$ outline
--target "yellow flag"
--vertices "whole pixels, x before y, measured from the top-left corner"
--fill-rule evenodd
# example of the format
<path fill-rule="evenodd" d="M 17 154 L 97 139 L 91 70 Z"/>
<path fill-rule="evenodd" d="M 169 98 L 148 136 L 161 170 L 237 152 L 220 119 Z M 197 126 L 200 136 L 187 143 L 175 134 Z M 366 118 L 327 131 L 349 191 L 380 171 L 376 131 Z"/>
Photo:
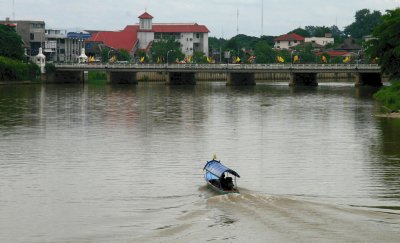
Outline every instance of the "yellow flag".
<path fill-rule="evenodd" d="M 299 56 L 297 55 L 295 55 L 293 60 L 294 62 L 298 62 L 299 60 Z"/>
<path fill-rule="evenodd" d="M 327 63 L 327 59 L 326 56 L 322 56 L 322 61 L 325 63 Z"/>
<path fill-rule="evenodd" d="M 117 59 L 116 56 L 112 56 L 114 57 L 111 57 L 109 61 L 110 63 L 114 63 Z"/>
<path fill-rule="evenodd" d="M 240 63 L 241 59 L 238 57 L 237 56 L 235 61 L 236 63 Z"/>
<path fill-rule="evenodd" d="M 145 59 L 144 55 L 143 57 L 140 58 L 140 62 L 143 63 Z"/>
<path fill-rule="evenodd" d="M 279 56 L 277 56 L 277 61 L 280 63 L 284 63 L 285 61 L 283 57 Z"/>
<path fill-rule="evenodd" d="M 343 61 L 343 63 L 347 63 L 351 61 L 351 57 L 350 56 L 346 56 Z"/>

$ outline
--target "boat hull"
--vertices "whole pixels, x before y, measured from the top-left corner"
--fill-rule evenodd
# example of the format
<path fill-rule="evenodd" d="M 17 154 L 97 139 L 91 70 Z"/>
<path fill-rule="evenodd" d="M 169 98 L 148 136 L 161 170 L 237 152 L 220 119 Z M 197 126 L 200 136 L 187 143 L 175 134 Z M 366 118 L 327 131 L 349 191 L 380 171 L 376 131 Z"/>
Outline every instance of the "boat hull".
<path fill-rule="evenodd" d="M 221 194 L 235 193 L 239 193 L 239 190 L 237 188 L 227 189 L 222 188 L 218 180 L 219 179 L 211 179 L 206 175 L 204 176 L 206 183 L 207 181 L 207 186 L 214 190 L 215 191 Z"/>
<path fill-rule="evenodd" d="M 206 180 L 208 187 L 215 191 L 216 192 L 222 194 L 239 193 L 239 191 L 235 188 L 228 190 L 224 189 L 219 186 L 218 186 L 217 182 L 212 180 L 208 181 Z"/>

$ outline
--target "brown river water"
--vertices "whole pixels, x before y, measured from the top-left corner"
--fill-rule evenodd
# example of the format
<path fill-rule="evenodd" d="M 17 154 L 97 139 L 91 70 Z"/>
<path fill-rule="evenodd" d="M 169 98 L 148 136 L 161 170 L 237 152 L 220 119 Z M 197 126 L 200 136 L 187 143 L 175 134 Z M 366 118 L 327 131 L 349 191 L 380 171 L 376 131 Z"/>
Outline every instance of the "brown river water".
<path fill-rule="evenodd" d="M 228 87 L 223 83 L 204 83 L 193 86 L 166 86 L 162 84 L 141 84 L 137 86 L 79 85 L 2 85 L 0 90 L 0 242 L 400 242 L 400 120 L 374 116 L 381 109 L 371 96 L 377 89 L 365 87 L 355 88 L 351 83 L 324 83 L 317 87 L 288 87 L 286 83 L 260 84 L 253 87 Z M 203 179 L 203 166 L 214 154 L 225 164 L 238 172 L 242 176 L 237 180 L 241 194 L 219 195 L 207 188 Z"/>

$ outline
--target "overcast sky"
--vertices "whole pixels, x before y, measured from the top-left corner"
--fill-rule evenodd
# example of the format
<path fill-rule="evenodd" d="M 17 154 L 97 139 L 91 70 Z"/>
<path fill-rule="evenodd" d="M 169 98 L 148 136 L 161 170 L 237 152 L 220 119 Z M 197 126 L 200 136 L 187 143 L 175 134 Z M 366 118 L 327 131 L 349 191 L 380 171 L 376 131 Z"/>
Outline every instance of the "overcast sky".
<path fill-rule="evenodd" d="M 206 25 L 210 31 L 210 36 L 229 38 L 236 35 L 238 26 L 240 34 L 244 34 L 252 36 L 269 35 L 279 35 L 284 34 L 298 27 L 303 27 L 308 25 L 327 26 L 337 25 L 342 30 L 346 26 L 354 22 L 354 16 L 356 11 L 366 8 L 373 10 L 378 10 L 384 13 L 388 9 L 393 9 L 400 6 L 400 0 L 146 0 L 19 0 L 14 0 L 15 19 L 20 20 L 42 20 L 46 22 L 46 28 L 68 29 L 73 31 L 85 29 L 119 30 L 130 24 L 138 23 L 138 16 L 146 10 L 154 17 L 153 23 L 196 23 Z M 0 19 L 13 18 L 13 0 L 0 0 Z M 264 5 L 263 29 L 261 24 L 262 1 Z M 239 10 L 239 18 L 236 17 Z"/>

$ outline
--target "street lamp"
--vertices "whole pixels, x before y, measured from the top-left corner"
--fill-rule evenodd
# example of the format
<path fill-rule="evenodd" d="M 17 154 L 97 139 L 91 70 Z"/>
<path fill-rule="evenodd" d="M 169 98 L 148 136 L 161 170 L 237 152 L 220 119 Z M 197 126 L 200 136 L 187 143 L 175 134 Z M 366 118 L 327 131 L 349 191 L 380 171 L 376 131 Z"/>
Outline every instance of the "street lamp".
<path fill-rule="evenodd" d="M 293 55 L 294 51 L 292 49 L 291 54 L 291 67 L 293 64 Z"/>
<path fill-rule="evenodd" d="M 169 59 L 168 56 L 169 58 L 169 53 L 174 51 L 175 50 L 171 50 L 167 51 L 167 65 L 169 65 Z"/>
<path fill-rule="evenodd" d="M 360 51 L 361 53 L 360 49 L 357 53 L 356 67 L 358 68 L 360 56 Z"/>

